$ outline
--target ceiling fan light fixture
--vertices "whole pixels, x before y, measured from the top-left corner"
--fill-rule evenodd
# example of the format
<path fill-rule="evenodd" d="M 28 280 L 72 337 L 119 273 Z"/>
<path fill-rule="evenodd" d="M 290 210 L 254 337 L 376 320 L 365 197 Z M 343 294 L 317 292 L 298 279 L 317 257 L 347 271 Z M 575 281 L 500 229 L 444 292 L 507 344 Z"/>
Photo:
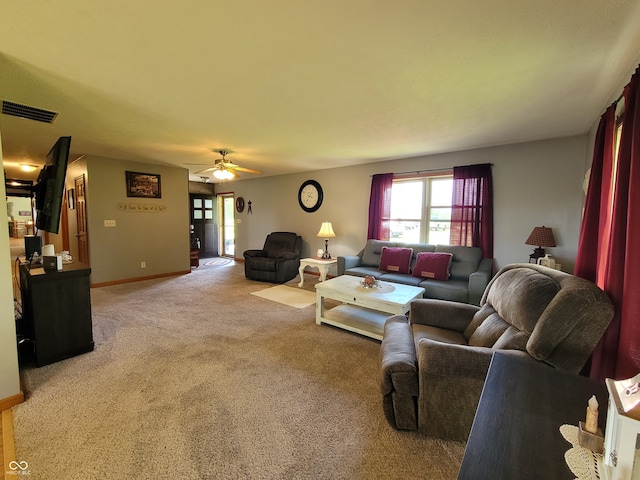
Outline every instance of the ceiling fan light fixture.
<path fill-rule="evenodd" d="M 234 174 L 230 171 L 226 169 L 218 169 L 213 172 L 213 176 L 221 180 L 229 180 L 234 178 Z"/>

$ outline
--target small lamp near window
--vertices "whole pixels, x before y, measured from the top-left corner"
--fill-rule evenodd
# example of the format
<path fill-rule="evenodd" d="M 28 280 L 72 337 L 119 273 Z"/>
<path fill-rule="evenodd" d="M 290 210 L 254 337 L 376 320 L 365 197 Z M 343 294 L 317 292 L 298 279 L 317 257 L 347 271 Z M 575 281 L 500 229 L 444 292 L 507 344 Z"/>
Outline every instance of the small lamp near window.
<path fill-rule="evenodd" d="M 331 256 L 328 251 L 328 238 L 332 238 L 336 237 L 336 236 L 333 230 L 331 222 L 323 222 L 317 236 L 321 238 L 325 238 L 325 250 L 322 256 L 323 259 L 331 259 Z"/>
<path fill-rule="evenodd" d="M 536 247 L 530 257 L 529 263 L 537 263 L 538 258 L 544 257 L 546 252 L 543 247 L 555 247 L 556 244 L 552 229 L 548 227 L 543 226 L 541 227 L 535 227 L 524 244 L 538 246 Z"/>

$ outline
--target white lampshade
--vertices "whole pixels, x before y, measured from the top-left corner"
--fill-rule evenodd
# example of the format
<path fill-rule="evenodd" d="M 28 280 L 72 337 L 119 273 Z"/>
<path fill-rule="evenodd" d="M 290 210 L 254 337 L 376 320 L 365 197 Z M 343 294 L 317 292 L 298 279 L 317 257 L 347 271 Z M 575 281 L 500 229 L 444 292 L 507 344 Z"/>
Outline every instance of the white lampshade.
<path fill-rule="evenodd" d="M 321 238 L 332 238 L 336 237 L 336 236 L 333 230 L 331 222 L 323 222 L 317 236 Z"/>
<path fill-rule="evenodd" d="M 230 170 L 224 169 L 218 169 L 213 172 L 213 176 L 219 179 L 224 180 L 229 180 L 234 178 L 236 176 Z"/>

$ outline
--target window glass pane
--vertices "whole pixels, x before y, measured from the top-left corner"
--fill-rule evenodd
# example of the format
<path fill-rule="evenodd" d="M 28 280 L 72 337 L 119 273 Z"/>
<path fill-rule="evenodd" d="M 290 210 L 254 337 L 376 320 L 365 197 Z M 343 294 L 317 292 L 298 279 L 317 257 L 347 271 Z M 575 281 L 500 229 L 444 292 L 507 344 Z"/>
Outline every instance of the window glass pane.
<path fill-rule="evenodd" d="M 213 219 L 213 211 L 211 210 L 205 210 L 205 219 Z"/>
<path fill-rule="evenodd" d="M 451 221 L 451 208 L 430 208 L 430 220 L 433 221 Z"/>
<path fill-rule="evenodd" d="M 202 208 L 202 199 L 193 199 L 193 204 L 194 208 Z"/>
<path fill-rule="evenodd" d="M 445 178 L 443 179 L 435 179 L 431 180 L 431 205 L 437 206 L 450 205 L 452 201 L 452 196 L 453 178 Z"/>
<path fill-rule="evenodd" d="M 429 244 L 435 244 L 448 245 L 450 241 L 450 222 L 430 222 L 429 225 L 428 239 L 427 242 Z"/>
<path fill-rule="evenodd" d="M 422 215 L 423 181 L 416 181 L 414 182 L 396 182 L 392 184 L 391 218 L 398 219 L 421 219 Z"/>
<path fill-rule="evenodd" d="M 420 243 L 420 221 L 392 221 L 390 227 L 390 240 L 406 243 Z"/>
<path fill-rule="evenodd" d="M 212 208 L 213 208 L 213 203 L 212 199 L 205 199 L 205 208 L 209 209 Z"/>
<path fill-rule="evenodd" d="M 193 218 L 196 219 L 201 219 L 203 218 L 203 214 L 202 210 L 194 210 L 193 213 Z"/>

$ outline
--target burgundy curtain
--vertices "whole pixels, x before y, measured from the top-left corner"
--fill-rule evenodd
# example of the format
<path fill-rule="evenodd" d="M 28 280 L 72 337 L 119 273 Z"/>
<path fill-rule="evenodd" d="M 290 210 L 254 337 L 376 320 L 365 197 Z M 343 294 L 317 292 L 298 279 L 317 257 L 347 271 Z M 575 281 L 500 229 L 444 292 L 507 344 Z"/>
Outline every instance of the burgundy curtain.
<path fill-rule="evenodd" d="M 454 172 L 450 238 L 450 245 L 474 246 L 482 248 L 484 258 L 493 258 L 493 194 L 491 164 L 479 164 L 475 165 L 454 167 Z"/>
<path fill-rule="evenodd" d="M 390 235 L 391 193 L 393 177 L 391 173 L 373 175 L 372 179 L 368 222 L 368 239 L 389 240 Z"/>
<path fill-rule="evenodd" d="M 590 180 L 581 234 L 575 273 L 594 281 L 609 294 L 615 308 L 614 317 L 609 327 L 593 353 L 590 376 L 595 379 L 602 380 L 607 377 L 619 379 L 632 377 L 640 371 L 640 297 L 640 249 L 640 157 L 640 67 L 623 91 L 625 105 L 617 164 L 613 156 L 613 142 L 615 127 L 611 106 L 600 121 L 604 132 L 598 131 L 592 176 L 596 171 L 596 176 Z M 595 161 L 602 163 L 601 178 L 597 178 L 599 167 Z"/>

